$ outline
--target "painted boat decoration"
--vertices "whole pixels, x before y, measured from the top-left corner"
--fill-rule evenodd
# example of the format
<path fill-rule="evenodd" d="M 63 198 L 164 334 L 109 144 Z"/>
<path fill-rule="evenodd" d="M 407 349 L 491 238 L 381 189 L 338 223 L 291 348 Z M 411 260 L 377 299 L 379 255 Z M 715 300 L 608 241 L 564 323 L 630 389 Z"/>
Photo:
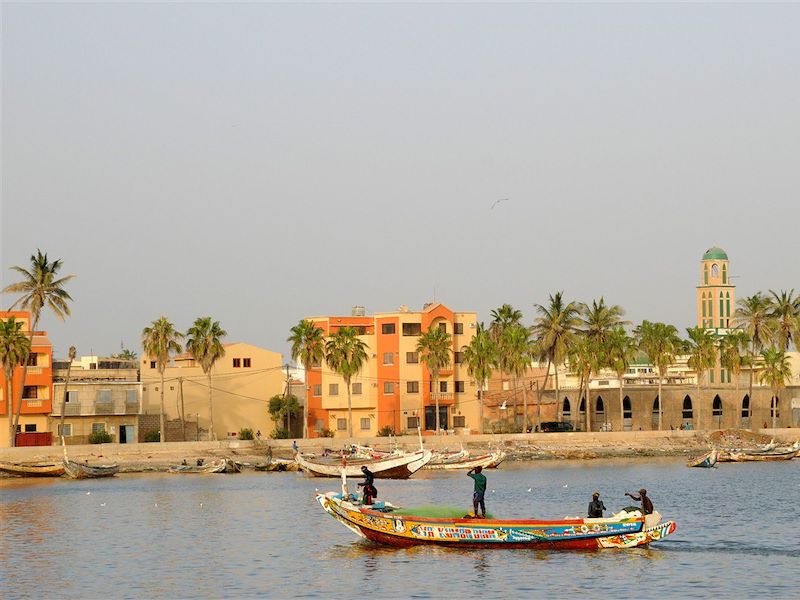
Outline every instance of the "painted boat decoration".
<path fill-rule="evenodd" d="M 65 458 L 63 463 L 66 477 L 77 479 L 109 477 L 114 476 L 119 470 L 118 464 L 102 465 L 90 465 L 87 463 L 80 463 L 66 459 Z"/>
<path fill-rule="evenodd" d="M 385 545 L 400 547 L 419 545 L 435 545 L 462 548 L 598 549 L 603 548 L 631 548 L 662 540 L 675 531 L 677 525 L 672 521 L 661 522 L 658 512 L 644 517 L 640 511 L 627 512 L 623 510 L 609 518 L 567 518 L 559 520 L 514 520 L 459 518 L 434 518 L 392 513 L 397 508 L 386 502 L 368 507 L 356 503 L 351 495 L 338 492 L 316 493 L 316 499 L 327 513 L 360 537 Z"/>
<path fill-rule="evenodd" d="M 204 462 L 199 465 L 173 465 L 168 468 L 168 473 L 182 474 L 200 474 L 223 473 L 236 473 L 241 471 L 240 466 L 235 461 L 225 458 Z"/>
<path fill-rule="evenodd" d="M 468 457 L 459 461 L 446 462 L 437 464 L 428 463 L 424 469 L 441 470 L 472 469 L 479 466 L 483 468 L 496 468 L 506 457 L 506 452 L 499 452 L 473 457 Z"/>
<path fill-rule="evenodd" d="M 304 457 L 298 453 L 294 458 L 302 470 L 316 477 L 341 477 L 343 472 L 347 477 L 363 477 L 361 466 L 367 466 L 376 478 L 406 479 L 430 461 L 432 454 L 430 450 L 420 450 L 415 452 L 403 455 L 393 455 L 375 460 L 355 461 L 345 460 L 343 466 L 342 461 L 330 462 L 315 461 Z"/>
<path fill-rule="evenodd" d="M 58 477 L 63 475 L 65 471 L 63 464 L 59 463 L 33 464 L 11 463 L 6 463 L 0 462 L 0 472 L 23 477 Z"/>
<path fill-rule="evenodd" d="M 786 451 L 775 451 L 762 453 L 758 453 L 734 452 L 730 453 L 731 462 L 767 461 L 782 461 L 791 460 L 797 456 L 800 451 L 796 450 L 790 450 Z"/>
<path fill-rule="evenodd" d="M 703 455 L 689 460 L 687 464 L 688 467 L 696 467 L 707 468 L 714 467 L 717 461 L 718 453 L 716 449 L 713 449 Z"/>

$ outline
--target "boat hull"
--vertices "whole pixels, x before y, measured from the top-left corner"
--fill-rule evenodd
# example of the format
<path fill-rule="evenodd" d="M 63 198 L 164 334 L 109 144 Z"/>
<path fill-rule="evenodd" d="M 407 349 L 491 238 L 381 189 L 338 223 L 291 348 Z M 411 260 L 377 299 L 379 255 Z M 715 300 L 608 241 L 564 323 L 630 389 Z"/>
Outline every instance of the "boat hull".
<path fill-rule="evenodd" d="M 23 477 L 58 477 L 64 474 L 65 470 L 63 464 L 34 464 L 30 465 L 13 463 L 0 463 L 0 472 Z"/>
<path fill-rule="evenodd" d="M 431 450 L 425 450 L 405 455 L 398 455 L 372 461 L 361 462 L 354 464 L 319 463 L 303 458 L 300 454 L 296 455 L 295 459 L 302 470 L 315 477 L 341 477 L 343 469 L 346 477 L 364 477 L 360 467 L 365 466 L 373 473 L 375 478 L 384 479 L 407 479 L 431 460 Z"/>
<path fill-rule="evenodd" d="M 717 461 L 718 455 L 717 450 L 713 450 L 702 456 L 695 459 L 691 460 L 687 463 L 687 466 L 692 467 L 709 468 L 714 467 Z"/>
<path fill-rule="evenodd" d="M 97 466 L 78 463 L 65 459 L 64 464 L 65 475 L 72 479 L 79 479 L 110 477 L 116 475 L 119 470 L 119 466 L 115 464 L 113 465 L 101 465 Z"/>
<path fill-rule="evenodd" d="M 786 452 L 771 452 L 751 454 L 747 453 L 731 453 L 730 458 L 732 462 L 767 461 L 782 461 L 791 460 L 797 456 L 799 451 L 797 450 L 791 450 Z"/>
<path fill-rule="evenodd" d="M 505 452 L 500 452 L 480 456 L 468 458 L 458 461 L 446 462 L 434 464 L 429 463 L 423 468 L 433 470 L 454 470 L 473 469 L 479 466 L 483 468 L 495 468 L 504 460 L 506 456 Z"/>

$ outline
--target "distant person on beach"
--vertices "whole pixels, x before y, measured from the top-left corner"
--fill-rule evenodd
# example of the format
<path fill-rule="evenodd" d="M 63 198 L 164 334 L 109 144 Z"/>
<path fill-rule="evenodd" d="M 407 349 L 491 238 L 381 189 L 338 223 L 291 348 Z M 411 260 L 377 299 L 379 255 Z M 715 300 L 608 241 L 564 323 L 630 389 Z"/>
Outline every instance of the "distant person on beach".
<path fill-rule="evenodd" d="M 648 498 L 646 489 L 643 488 L 639 490 L 639 495 L 638 497 L 630 493 L 626 492 L 625 495 L 628 496 L 636 501 L 641 501 L 642 505 L 642 509 L 645 515 L 652 514 L 654 509 L 653 504 L 649 497 Z"/>
<path fill-rule="evenodd" d="M 475 517 L 478 517 L 478 509 L 480 505 L 482 512 L 481 518 L 486 518 L 485 497 L 485 493 L 487 482 L 486 478 L 482 473 L 482 467 L 477 465 L 466 474 L 474 480 L 473 507 L 473 513 Z"/>
<path fill-rule="evenodd" d="M 607 510 L 603 503 L 600 499 L 600 493 L 596 491 L 592 496 L 592 500 L 589 504 L 588 509 L 588 518 L 601 518 L 604 516 L 602 511 Z"/>
<path fill-rule="evenodd" d="M 293 441 L 292 448 L 294 453 L 298 453 L 299 449 L 298 450 L 298 446 L 295 439 L 295 441 Z"/>
<path fill-rule="evenodd" d="M 261 438 L 261 434 L 260 429 L 258 429 L 256 435 L 259 440 Z"/>
<path fill-rule="evenodd" d="M 273 453 L 272 449 L 270 445 L 269 444 L 267 448 L 267 452 L 266 456 L 269 464 L 272 462 L 273 458 Z"/>
<path fill-rule="evenodd" d="M 364 465 L 361 470 L 365 478 L 364 482 L 358 483 L 358 487 L 363 487 L 363 504 L 368 505 L 372 505 L 374 499 L 377 495 L 377 490 L 374 486 L 374 474 Z"/>

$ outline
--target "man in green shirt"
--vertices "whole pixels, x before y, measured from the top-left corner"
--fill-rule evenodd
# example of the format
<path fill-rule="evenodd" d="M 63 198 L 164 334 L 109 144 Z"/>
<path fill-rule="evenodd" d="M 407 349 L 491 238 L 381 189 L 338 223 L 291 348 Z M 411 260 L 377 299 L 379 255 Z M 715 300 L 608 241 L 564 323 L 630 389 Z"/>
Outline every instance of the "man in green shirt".
<path fill-rule="evenodd" d="M 474 516 L 478 518 L 478 509 L 480 505 L 482 512 L 481 517 L 485 519 L 486 515 L 485 501 L 484 498 L 487 482 L 486 478 L 482 473 L 482 467 L 478 466 L 468 472 L 467 475 L 474 480 L 474 487 L 473 500 Z"/>

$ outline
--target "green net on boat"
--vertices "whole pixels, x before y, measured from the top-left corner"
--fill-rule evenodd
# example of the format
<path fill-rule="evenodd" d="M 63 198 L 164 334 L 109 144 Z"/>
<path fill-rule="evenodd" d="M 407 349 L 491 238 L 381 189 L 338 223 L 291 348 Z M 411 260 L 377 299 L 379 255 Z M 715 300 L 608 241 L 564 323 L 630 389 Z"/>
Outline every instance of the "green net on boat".
<path fill-rule="evenodd" d="M 425 505 L 423 506 L 397 509 L 393 511 L 393 514 L 426 517 L 432 518 L 455 519 L 465 518 L 471 516 L 473 510 L 461 507 L 457 507 L 436 505 Z M 486 519 L 493 519 L 492 514 L 487 512 Z"/>

